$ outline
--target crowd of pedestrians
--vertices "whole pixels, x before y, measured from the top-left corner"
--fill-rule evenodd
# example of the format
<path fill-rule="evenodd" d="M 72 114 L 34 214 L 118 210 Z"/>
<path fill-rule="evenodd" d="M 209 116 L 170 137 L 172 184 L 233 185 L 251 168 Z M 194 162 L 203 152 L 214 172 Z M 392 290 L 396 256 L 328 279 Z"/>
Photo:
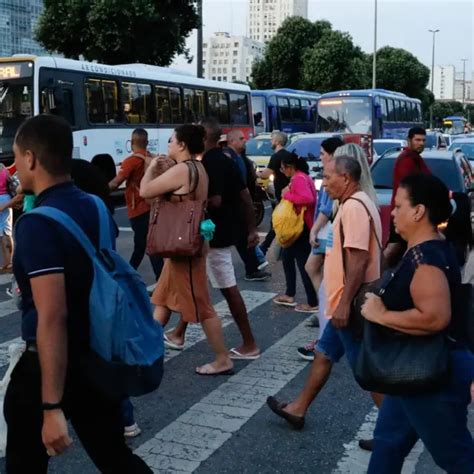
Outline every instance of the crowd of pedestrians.
<path fill-rule="evenodd" d="M 312 363 L 304 388 L 288 403 L 269 396 L 268 407 L 296 429 L 303 429 L 308 410 L 330 376 L 333 365 L 346 355 L 356 379 L 380 409 L 373 439 L 360 441 L 361 448 L 373 451 L 368 473 L 400 473 L 404 460 L 418 439 L 422 440 L 438 465 L 449 473 L 474 473 L 474 444 L 465 417 L 474 375 L 474 362 L 465 330 L 465 314 L 455 302 L 462 289 L 459 265 L 450 243 L 438 233 L 438 225 L 448 220 L 453 212 L 449 190 L 428 169 L 421 156 L 427 132 L 419 128 L 410 130 L 408 145 L 395 163 L 391 229 L 388 246 L 384 246 L 380 211 L 365 152 L 356 144 L 346 144 L 337 137 L 324 140 L 320 152 L 324 180 L 317 192 L 305 160 L 285 150 L 287 136 L 281 132 L 272 133 L 273 156 L 259 178 L 274 177 L 276 201 L 290 202 L 294 213 L 302 216 L 302 227 L 291 243 L 280 250 L 286 289 L 273 303 L 312 315 L 308 324 L 319 327 L 319 339 L 294 350 Z M 11 208 L 25 196 L 34 196 L 34 207 L 57 208 L 75 221 L 101 254 L 104 226 L 114 238 L 118 235 L 108 192 L 125 183 L 125 200 L 135 240 L 129 266 L 137 269 L 144 257 L 154 224 L 159 225 L 166 205 L 175 205 L 174 221 L 164 222 L 170 229 L 181 224 L 190 231 L 176 239 L 190 239 L 192 245 L 186 252 L 180 241 L 163 257 L 147 248 L 157 284 L 151 298 L 156 323 L 165 328 L 173 312 L 179 315 L 178 325 L 163 334 L 164 344 L 171 350 L 184 350 L 188 323 L 200 324 L 214 355 L 213 360 L 194 369 L 198 376 L 228 375 L 234 372 L 234 360 L 256 360 L 261 354 L 237 282 L 232 257 L 234 247 L 245 265 L 246 281 L 267 281 L 272 275 L 263 269 L 266 255 L 280 229 L 272 226 L 263 243 L 259 241 L 252 200 L 257 173 L 245 154 L 245 138 L 241 130 L 232 130 L 224 137 L 215 119 L 177 126 L 170 138 L 166 157 L 149 154 L 147 131 L 136 128 L 131 137 L 132 155 L 123 162 L 116 178 L 108 183 L 87 163 L 72 159 L 72 131 L 65 121 L 43 114 L 28 120 L 18 130 L 14 145 L 15 165 L 21 188 L 15 198 L 9 192 L 10 172 L 0 168 L 0 229 L 5 267 L 11 266 Z M 49 458 L 60 454 L 71 445 L 66 418 L 70 420 L 90 458 L 101 472 L 152 472 L 127 446 L 124 438 L 140 434 L 127 393 L 106 394 L 93 383 L 83 365 L 84 354 L 90 353 L 89 295 L 94 277 L 91 259 L 69 231 L 39 215 L 26 213 L 16 225 L 13 271 L 22 295 L 22 335 L 27 347 L 14 371 L 5 398 L 5 415 L 8 426 L 6 463 L 7 473 L 46 472 Z M 212 304 L 207 281 L 223 295 L 243 340 L 240 345 L 229 349 L 225 346 L 221 322 Z M 111 211 L 104 223 L 90 194 L 101 197 Z M 296 302 L 296 266 L 302 279 L 306 303 Z M 443 374 L 428 361 L 427 354 L 451 368 Z M 419 367 L 424 377 L 413 380 L 413 373 L 402 370 L 408 364 Z M 206 209 L 196 231 L 192 226 L 198 209 Z M 210 218 L 215 228 L 208 236 L 202 226 Z M 31 245 L 31 235 L 42 235 L 42 246 Z M 385 377 L 370 369 L 380 361 Z M 398 360 L 408 352 L 411 359 Z M 190 213 L 177 212 L 186 207 Z"/>

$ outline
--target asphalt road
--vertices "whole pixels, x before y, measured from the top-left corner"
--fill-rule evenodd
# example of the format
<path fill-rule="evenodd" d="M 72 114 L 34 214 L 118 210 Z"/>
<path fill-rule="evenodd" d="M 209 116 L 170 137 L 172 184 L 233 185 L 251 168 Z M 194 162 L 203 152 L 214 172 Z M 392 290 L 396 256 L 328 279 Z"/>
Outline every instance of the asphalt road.
<path fill-rule="evenodd" d="M 140 436 L 130 441 L 130 445 L 158 472 L 239 473 L 364 473 L 369 457 L 357 447 L 357 439 L 371 435 L 376 417 L 376 412 L 369 396 L 357 386 L 345 361 L 335 366 L 330 379 L 308 414 L 304 431 L 295 432 L 269 411 L 265 404 L 266 396 L 277 395 L 281 399 L 291 399 L 301 388 L 308 373 L 309 364 L 298 358 L 295 349 L 300 344 L 317 337 L 318 330 L 309 328 L 304 323 L 307 316 L 273 305 L 270 299 L 284 289 L 283 271 L 279 262 L 271 264 L 272 279 L 267 282 L 245 283 L 243 266 L 236 254 L 234 259 L 239 286 L 247 303 L 252 326 L 263 355 L 258 361 L 237 361 L 235 375 L 210 378 L 194 375 L 194 367 L 211 360 L 212 354 L 198 326 L 189 331 L 186 351 L 168 353 L 162 385 L 155 393 L 134 400 L 136 419 L 143 431 Z M 0 281 L 0 365 L 5 370 L 7 362 L 6 352 L 10 341 L 20 335 L 20 316 L 14 310 L 5 293 L 7 279 Z M 50 473 L 93 474 L 96 470 L 75 438 L 74 445 L 67 454 L 52 460 Z M 225 340 L 228 347 L 237 346 L 241 339 L 220 293 L 212 290 L 212 298 L 223 321 Z M 429 454 L 419 444 L 406 463 L 403 473 L 434 474 L 442 472 L 434 467 Z M 125 210 L 118 208 L 115 217 L 121 231 L 118 243 L 119 252 L 128 259 L 132 248 L 132 236 Z M 140 270 L 147 284 L 153 284 L 150 263 L 145 260 Z M 467 278 L 474 282 L 474 255 L 471 256 L 467 269 Z M 302 285 L 298 282 L 298 300 L 303 302 Z M 268 217 L 260 230 L 264 233 Z M 3 463 L 0 459 L 0 471 L 4 472 Z"/>

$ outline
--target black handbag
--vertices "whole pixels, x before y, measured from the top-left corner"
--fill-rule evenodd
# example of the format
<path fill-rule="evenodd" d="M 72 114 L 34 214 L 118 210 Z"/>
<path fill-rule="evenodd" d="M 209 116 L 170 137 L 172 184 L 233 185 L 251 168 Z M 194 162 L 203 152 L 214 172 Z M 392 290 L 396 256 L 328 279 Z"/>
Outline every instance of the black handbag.
<path fill-rule="evenodd" d="M 364 328 L 362 342 L 354 370 L 355 379 L 364 390 L 393 395 L 411 395 L 427 393 L 438 390 L 447 382 L 449 375 L 449 349 L 446 331 L 434 335 L 420 336 L 413 336 L 364 320 Z M 390 274 L 390 278 L 385 281 L 379 292 L 381 296 L 401 265 Z"/>
<path fill-rule="evenodd" d="M 349 326 L 355 339 L 361 340 L 363 336 L 363 331 L 365 318 L 361 315 L 361 308 L 365 301 L 365 297 L 367 293 L 373 293 L 378 294 L 380 287 L 381 278 L 375 281 L 364 283 L 362 284 L 356 294 L 351 303 L 349 321 Z M 348 198 L 360 203 L 364 208 L 367 213 L 369 219 L 371 231 L 374 235 L 381 254 L 382 252 L 382 245 L 377 235 L 372 216 L 366 205 L 362 200 L 352 197 Z M 340 228 L 340 239 L 343 250 L 342 255 L 343 260 L 344 280 L 345 278 L 346 264 L 344 250 L 344 231 L 341 219 L 339 230 Z M 380 259 L 381 275 L 382 273 L 382 254 Z"/>

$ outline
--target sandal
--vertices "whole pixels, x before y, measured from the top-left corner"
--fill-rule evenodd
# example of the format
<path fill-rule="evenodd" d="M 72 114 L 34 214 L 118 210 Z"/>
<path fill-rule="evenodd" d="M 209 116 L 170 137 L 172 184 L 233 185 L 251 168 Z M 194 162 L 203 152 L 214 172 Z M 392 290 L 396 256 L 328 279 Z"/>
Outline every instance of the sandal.
<path fill-rule="evenodd" d="M 307 304 L 299 304 L 295 306 L 295 310 L 296 312 L 305 313 L 314 313 L 318 311 L 320 307 L 316 306 L 312 307 Z"/>
<path fill-rule="evenodd" d="M 277 415 L 284 419 L 295 429 L 300 430 L 304 427 L 305 422 L 305 418 L 301 416 L 293 415 L 283 410 L 287 405 L 287 403 L 281 403 L 274 397 L 271 396 L 267 398 L 267 404 L 270 409 Z"/>
<path fill-rule="evenodd" d="M 294 298 L 284 295 L 279 295 L 272 300 L 276 304 L 289 307 L 295 307 L 298 305 L 297 304 L 294 300 Z"/>
<path fill-rule="evenodd" d="M 195 369 L 196 374 L 204 376 L 213 376 L 226 375 L 230 375 L 234 374 L 234 372 L 233 367 L 228 369 L 220 370 L 220 371 L 215 369 L 210 363 L 208 363 Z"/>

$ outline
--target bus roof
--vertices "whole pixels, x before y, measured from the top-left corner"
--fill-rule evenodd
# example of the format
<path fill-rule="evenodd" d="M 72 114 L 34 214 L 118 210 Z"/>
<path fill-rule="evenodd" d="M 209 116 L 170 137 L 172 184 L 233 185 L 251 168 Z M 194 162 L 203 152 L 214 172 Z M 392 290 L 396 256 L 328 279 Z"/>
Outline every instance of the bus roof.
<path fill-rule="evenodd" d="M 50 56 L 15 55 L 11 57 L 4 57 L 0 58 L 0 62 L 31 61 L 35 62 L 39 66 L 53 68 L 64 70 L 70 70 L 100 74 L 119 76 L 127 78 L 150 80 L 158 80 L 171 83 L 179 83 L 185 85 L 202 86 L 233 91 L 250 92 L 250 87 L 242 84 L 230 83 L 198 78 L 184 71 L 145 64 L 131 64 L 110 66 L 102 64 Z"/>
<path fill-rule="evenodd" d="M 303 96 L 307 98 L 311 98 L 315 99 L 320 98 L 321 94 L 317 92 L 304 91 L 286 88 L 279 88 L 281 89 L 259 90 L 251 90 L 252 95 L 259 96 L 257 95 L 264 96 L 283 96 L 287 97 L 290 96 L 299 97 Z"/>
<path fill-rule="evenodd" d="M 450 116 L 443 118 L 443 120 L 460 121 L 467 122 L 467 119 L 465 117 L 461 116 Z"/>
<path fill-rule="evenodd" d="M 360 90 L 351 90 L 335 91 L 322 94 L 320 99 L 337 97 L 350 96 L 359 96 L 365 97 L 380 96 L 390 98 L 404 98 L 412 100 L 421 103 L 420 99 L 412 98 L 403 93 L 399 92 L 390 91 L 383 89 L 364 89 Z"/>

